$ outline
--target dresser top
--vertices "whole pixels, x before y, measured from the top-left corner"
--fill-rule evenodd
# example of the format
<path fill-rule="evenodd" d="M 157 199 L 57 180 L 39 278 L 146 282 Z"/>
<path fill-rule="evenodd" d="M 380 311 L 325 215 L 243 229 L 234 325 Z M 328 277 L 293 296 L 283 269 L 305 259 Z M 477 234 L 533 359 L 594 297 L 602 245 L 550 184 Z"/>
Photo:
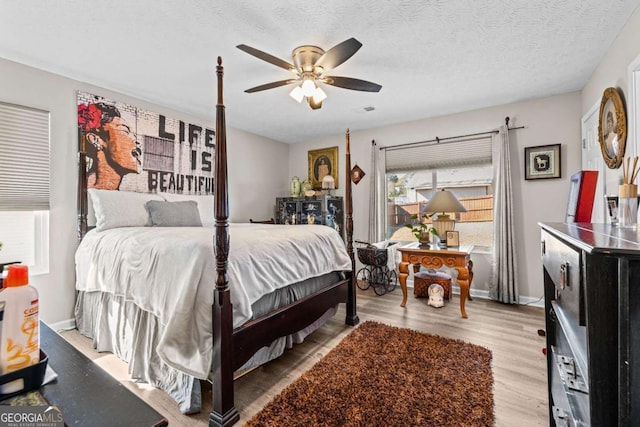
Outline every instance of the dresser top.
<path fill-rule="evenodd" d="M 622 228 L 609 224 L 581 223 L 539 223 L 540 227 L 544 230 L 590 253 L 638 255 L 640 255 L 640 229 Z"/>

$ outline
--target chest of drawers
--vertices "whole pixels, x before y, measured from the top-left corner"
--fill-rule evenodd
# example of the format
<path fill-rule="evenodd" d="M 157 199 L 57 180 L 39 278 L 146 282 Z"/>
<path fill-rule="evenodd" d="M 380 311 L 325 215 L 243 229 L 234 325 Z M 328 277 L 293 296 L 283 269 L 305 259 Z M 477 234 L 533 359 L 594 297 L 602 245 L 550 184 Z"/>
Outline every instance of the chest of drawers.
<path fill-rule="evenodd" d="M 543 263 L 547 340 L 547 367 L 549 395 L 550 426 L 616 425 L 629 426 L 640 418 L 640 244 L 636 230 L 619 229 L 605 224 L 541 224 L 542 259 Z"/>

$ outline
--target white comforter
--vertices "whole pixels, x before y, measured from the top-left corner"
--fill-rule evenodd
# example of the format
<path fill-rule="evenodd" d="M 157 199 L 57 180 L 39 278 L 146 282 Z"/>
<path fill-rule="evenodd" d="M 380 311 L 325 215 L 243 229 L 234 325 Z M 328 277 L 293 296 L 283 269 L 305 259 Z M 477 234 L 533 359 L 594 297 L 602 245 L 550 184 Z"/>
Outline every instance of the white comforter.
<path fill-rule="evenodd" d="M 216 273 L 212 228 L 180 227 L 126 227 L 97 232 L 93 230 L 86 235 L 76 253 L 76 289 L 85 292 L 100 291 L 122 296 L 158 317 L 164 329 L 157 351 L 164 361 L 175 368 L 201 379 L 207 378 L 212 360 L 212 343 L 211 310 Z M 329 227 L 310 225 L 288 226 L 284 225 L 230 224 L 230 251 L 227 269 L 234 315 L 234 328 L 252 318 L 251 305 L 263 295 L 281 287 L 333 271 L 347 271 L 351 269 L 351 262 L 339 233 Z"/>

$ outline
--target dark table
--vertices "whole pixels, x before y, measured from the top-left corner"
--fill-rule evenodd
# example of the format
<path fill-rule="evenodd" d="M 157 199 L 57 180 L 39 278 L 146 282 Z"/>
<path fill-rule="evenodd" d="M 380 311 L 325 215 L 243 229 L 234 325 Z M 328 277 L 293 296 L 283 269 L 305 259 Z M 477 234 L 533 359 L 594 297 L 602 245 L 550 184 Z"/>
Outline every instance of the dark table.
<path fill-rule="evenodd" d="M 169 421 L 105 371 L 81 353 L 57 333 L 41 322 L 40 334 L 41 348 L 48 356 L 49 364 L 58 375 L 57 380 L 42 387 L 40 391 L 49 403 L 56 406 L 61 410 L 65 423 L 70 426 L 159 426 L 167 426 Z"/>

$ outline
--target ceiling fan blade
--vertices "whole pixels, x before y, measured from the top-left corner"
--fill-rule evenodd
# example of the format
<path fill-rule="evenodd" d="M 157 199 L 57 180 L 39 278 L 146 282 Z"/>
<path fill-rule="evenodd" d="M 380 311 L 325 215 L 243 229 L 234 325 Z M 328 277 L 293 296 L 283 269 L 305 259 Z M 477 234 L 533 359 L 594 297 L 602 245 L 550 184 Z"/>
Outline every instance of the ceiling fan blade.
<path fill-rule="evenodd" d="M 252 93 L 256 92 L 275 88 L 298 82 L 298 80 L 296 79 L 286 79 L 288 80 L 283 80 L 269 83 L 258 86 L 245 90 L 246 93 Z"/>
<path fill-rule="evenodd" d="M 320 109 L 322 106 L 322 101 L 316 102 L 315 102 L 313 97 L 309 97 L 311 98 L 308 98 L 309 106 L 314 110 Z"/>
<path fill-rule="evenodd" d="M 333 47 L 327 51 L 316 61 L 315 66 L 322 67 L 325 72 L 336 67 L 343 63 L 356 53 L 362 45 L 359 41 L 354 38 L 351 38 Z"/>
<path fill-rule="evenodd" d="M 353 78 L 333 76 L 326 76 L 323 80 L 326 84 L 347 89 L 370 92 L 379 92 L 383 86 L 372 82 Z"/>
<path fill-rule="evenodd" d="M 295 66 L 288 62 L 267 53 L 249 46 L 242 44 L 238 45 L 237 44 L 237 48 L 253 56 L 272 64 L 290 71 L 296 71 Z"/>

